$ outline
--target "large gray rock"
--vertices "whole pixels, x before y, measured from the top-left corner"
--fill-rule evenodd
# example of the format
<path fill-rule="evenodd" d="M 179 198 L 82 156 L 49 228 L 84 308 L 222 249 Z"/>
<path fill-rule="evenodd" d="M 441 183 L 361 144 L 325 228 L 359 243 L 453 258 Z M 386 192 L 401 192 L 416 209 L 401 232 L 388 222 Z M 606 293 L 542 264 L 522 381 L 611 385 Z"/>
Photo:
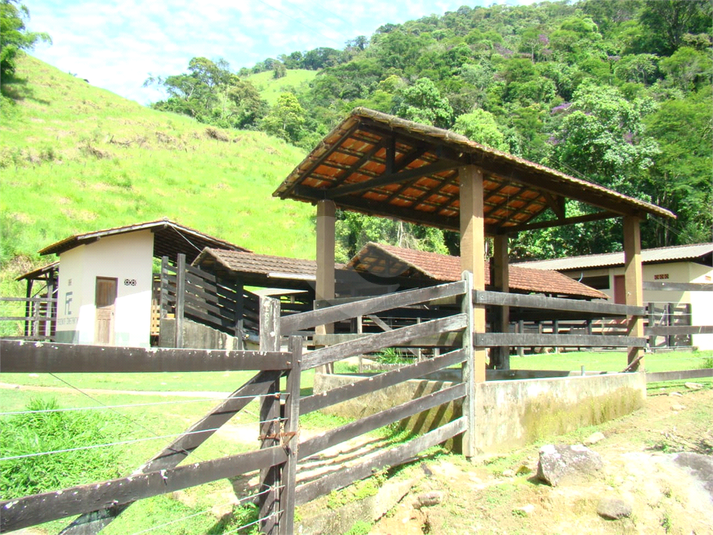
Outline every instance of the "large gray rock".
<path fill-rule="evenodd" d="M 632 513 L 632 506 L 626 502 L 618 498 L 610 497 L 605 497 L 600 500 L 597 509 L 597 513 L 605 519 L 616 520 L 623 518 L 630 517 Z"/>
<path fill-rule="evenodd" d="M 590 475 L 602 469 L 603 462 L 599 454 L 582 445 L 546 445 L 540 449 L 537 477 L 553 487 L 569 479 L 573 479 L 582 475 Z"/>

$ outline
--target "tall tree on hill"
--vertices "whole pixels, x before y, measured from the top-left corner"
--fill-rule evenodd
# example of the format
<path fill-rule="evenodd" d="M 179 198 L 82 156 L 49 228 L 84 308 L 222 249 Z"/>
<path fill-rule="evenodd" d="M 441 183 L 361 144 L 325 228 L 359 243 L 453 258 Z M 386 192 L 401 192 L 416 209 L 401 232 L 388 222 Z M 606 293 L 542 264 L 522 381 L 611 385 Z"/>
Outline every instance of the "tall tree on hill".
<path fill-rule="evenodd" d="M 694 34 L 706 32 L 711 33 L 711 15 L 713 11 L 713 6 L 709 0 L 645 0 L 643 9 L 639 19 L 641 23 L 648 31 L 649 46 L 654 48 L 656 52 L 666 55 L 670 55 L 678 49 L 683 43 L 684 35 L 688 33 Z"/>
<path fill-rule="evenodd" d="M 17 0 L 0 0 L 0 85 L 5 77 L 13 74 L 15 70 L 15 59 L 19 50 L 31 50 L 37 42 L 42 41 L 51 43 L 51 39 L 47 33 L 41 32 L 29 32 L 24 23 L 30 17 L 28 8 Z"/>

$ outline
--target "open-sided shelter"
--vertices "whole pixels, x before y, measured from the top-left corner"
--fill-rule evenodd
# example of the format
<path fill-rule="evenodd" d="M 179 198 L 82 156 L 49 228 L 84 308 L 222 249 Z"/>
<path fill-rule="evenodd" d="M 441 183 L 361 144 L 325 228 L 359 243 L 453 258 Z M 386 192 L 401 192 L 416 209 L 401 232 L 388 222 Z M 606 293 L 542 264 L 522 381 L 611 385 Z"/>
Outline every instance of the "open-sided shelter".
<path fill-rule="evenodd" d="M 598 185 L 481 145 L 453 132 L 416 123 L 364 108 L 357 108 L 328 134 L 322 141 L 290 174 L 274 193 L 277 197 L 313 203 L 317 205 L 317 265 L 316 290 L 318 300 L 334 297 L 334 228 L 336 208 L 459 231 L 461 239 L 461 270 L 472 272 L 475 290 L 485 288 L 485 236 L 494 237 L 494 286 L 504 292 L 508 287 L 508 236 L 516 232 L 611 218 L 623 217 L 627 304 L 642 306 L 640 239 L 640 221 L 650 215 L 666 218 L 675 217 L 669 210 L 621 194 Z M 566 213 L 567 199 L 579 201 L 592 208 L 592 213 L 573 217 Z M 485 350 L 478 347 L 475 360 L 476 380 L 485 381 Z M 476 334 L 485 332 L 485 307 L 476 304 L 473 329 Z M 643 322 L 633 315 L 629 320 L 629 333 L 634 336 L 643 337 Z M 641 348 L 630 348 L 629 359 L 632 363 L 641 358 Z M 501 322 L 501 331 L 510 323 L 505 312 Z"/>

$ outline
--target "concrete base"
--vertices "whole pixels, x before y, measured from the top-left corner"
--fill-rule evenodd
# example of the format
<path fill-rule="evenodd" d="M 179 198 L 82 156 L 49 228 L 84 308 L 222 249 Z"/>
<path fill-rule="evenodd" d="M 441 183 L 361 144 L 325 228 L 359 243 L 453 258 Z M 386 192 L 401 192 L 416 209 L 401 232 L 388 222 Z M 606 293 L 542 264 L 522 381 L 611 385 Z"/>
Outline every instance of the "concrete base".
<path fill-rule="evenodd" d="M 646 377 L 644 373 L 578 375 L 552 378 L 488 381 L 476 385 L 476 397 L 477 425 L 475 430 L 478 453 L 489 454 L 504 452 L 535 442 L 549 436 L 566 433 L 583 426 L 594 425 L 628 414 L 643 406 L 646 396 Z M 455 384 L 452 380 L 424 380 L 411 381 L 329 407 L 322 412 L 350 418 L 361 418 Z M 462 415 L 462 405 L 458 400 L 404 420 L 400 424 L 418 434 L 424 433 Z M 315 374 L 314 393 L 319 393 L 362 379 L 366 376 Z M 550 372 L 560 374 L 569 372 Z"/>
<path fill-rule="evenodd" d="M 243 349 L 242 341 L 239 339 L 207 326 L 188 320 L 184 320 L 183 336 L 184 344 L 184 348 L 199 349 L 221 349 L 236 350 Z M 170 318 L 160 320 L 159 347 L 175 347 L 175 320 Z"/>

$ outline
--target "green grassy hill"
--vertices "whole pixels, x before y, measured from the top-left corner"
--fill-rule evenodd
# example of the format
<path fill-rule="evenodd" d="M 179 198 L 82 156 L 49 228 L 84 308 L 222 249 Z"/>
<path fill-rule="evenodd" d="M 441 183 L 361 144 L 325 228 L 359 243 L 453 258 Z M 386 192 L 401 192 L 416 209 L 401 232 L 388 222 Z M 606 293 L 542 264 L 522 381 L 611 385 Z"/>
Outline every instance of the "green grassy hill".
<path fill-rule="evenodd" d="M 260 132 L 220 130 L 204 126 L 186 117 L 158 112 L 91 85 L 27 55 L 19 59 L 16 77 L 3 86 L 0 128 L 0 265 L 5 283 L 20 270 L 52 260 L 35 256 L 37 250 L 71 234 L 166 217 L 258 252 L 302 258 L 314 258 L 313 210 L 309 205 L 275 199 L 270 194 L 304 156 L 304 151 Z"/>
<path fill-rule="evenodd" d="M 318 71 L 301 69 L 286 70 L 286 75 L 281 78 L 275 79 L 273 71 L 267 71 L 251 75 L 247 79 L 254 84 L 260 93 L 261 97 L 268 101 L 269 105 L 274 105 L 277 101 L 278 97 L 289 88 L 299 89 L 307 84 L 316 77 Z"/>

